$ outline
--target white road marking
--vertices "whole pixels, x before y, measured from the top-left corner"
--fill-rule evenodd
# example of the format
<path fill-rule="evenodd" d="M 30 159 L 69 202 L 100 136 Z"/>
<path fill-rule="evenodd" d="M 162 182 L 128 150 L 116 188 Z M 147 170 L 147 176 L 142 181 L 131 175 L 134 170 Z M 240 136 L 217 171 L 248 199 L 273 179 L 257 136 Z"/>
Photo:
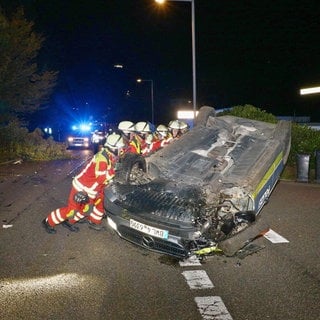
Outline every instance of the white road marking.
<path fill-rule="evenodd" d="M 189 258 L 182 261 L 179 261 L 180 266 L 183 267 L 193 266 L 197 266 L 201 265 L 201 264 L 198 258 L 196 257 L 198 256 L 192 255 L 194 256 L 190 256 Z"/>
<path fill-rule="evenodd" d="M 271 229 L 266 233 L 265 232 L 264 237 L 270 241 L 270 242 L 275 243 L 289 243 L 289 241 Z"/>
<path fill-rule="evenodd" d="M 195 297 L 195 301 L 202 318 L 202 319 L 207 320 L 233 320 L 222 300 L 220 296 L 207 296 L 205 297 Z M 214 286 L 207 274 L 204 270 L 193 270 L 181 272 L 185 278 L 191 290 L 192 289 L 209 289 L 214 288 Z M 179 262 L 180 266 L 182 267 L 197 266 L 202 265 L 200 261 L 195 255 L 189 257 L 189 258 Z"/>
<path fill-rule="evenodd" d="M 223 302 L 220 296 L 209 296 L 207 297 L 197 297 L 196 296 L 195 301 L 198 307 L 200 313 L 203 319 L 208 320 L 233 320 L 231 315 L 230 315 Z"/>
<path fill-rule="evenodd" d="M 212 283 L 207 274 L 204 270 L 193 270 L 191 271 L 186 271 L 182 272 L 182 274 L 185 278 L 190 288 L 191 289 L 209 289 L 214 287 L 213 283 Z"/>

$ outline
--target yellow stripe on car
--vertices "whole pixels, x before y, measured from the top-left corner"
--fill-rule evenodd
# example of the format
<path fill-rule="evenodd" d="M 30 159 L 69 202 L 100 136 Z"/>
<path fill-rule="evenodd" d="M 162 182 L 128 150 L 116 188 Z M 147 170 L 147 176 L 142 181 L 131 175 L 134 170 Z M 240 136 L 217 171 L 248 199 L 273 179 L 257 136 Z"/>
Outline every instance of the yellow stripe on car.
<path fill-rule="evenodd" d="M 283 152 L 281 151 L 264 176 L 253 193 L 252 192 L 252 196 L 255 200 L 256 197 L 263 188 L 267 183 L 270 179 L 281 162 L 283 158 Z"/>

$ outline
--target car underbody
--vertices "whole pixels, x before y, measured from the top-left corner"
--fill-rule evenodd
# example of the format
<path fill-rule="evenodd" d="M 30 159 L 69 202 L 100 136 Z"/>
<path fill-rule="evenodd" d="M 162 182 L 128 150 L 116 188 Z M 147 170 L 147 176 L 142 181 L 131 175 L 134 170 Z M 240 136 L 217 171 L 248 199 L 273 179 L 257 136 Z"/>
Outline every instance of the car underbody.
<path fill-rule="evenodd" d="M 219 248 L 227 255 L 231 255 L 258 232 L 252 226 L 257 225 L 259 213 L 269 198 L 278 180 L 286 162 L 290 150 L 291 126 L 289 122 L 281 121 L 275 124 L 231 116 L 215 116 L 214 108 L 204 107 L 200 110 L 195 126 L 180 138 L 164 148 L 145 158 L 134 154 L 127 154 L 121 163 L 114 183 L 105 189 L 105 209 L 109 224 L 121 237 L 147 249 L 179 258 L 186 258 L 193 254 L 211 252 Z M 256 233 L 250 234 L 244 233 L 251 228 Z M 230 239 L 234 239 L 234 245 L 230 246 Z M 238 241 L 236 235 L 241 235 Z"/>

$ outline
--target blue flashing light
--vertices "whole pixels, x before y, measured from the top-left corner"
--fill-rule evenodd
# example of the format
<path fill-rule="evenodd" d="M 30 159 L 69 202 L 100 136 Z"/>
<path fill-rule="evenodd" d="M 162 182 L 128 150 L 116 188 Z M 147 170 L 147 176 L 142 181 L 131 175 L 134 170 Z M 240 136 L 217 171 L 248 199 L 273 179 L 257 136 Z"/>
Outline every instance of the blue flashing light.
<path fill-rule="evenodd" d="M 73 131 L 87 132 L 91 131 L 91 124 L 89 123 L 81 123 L 77 125 L 72 125 L 71 127 Z"/>
<path fill-rule="evenodd" d="M 90 124 L 81 124 L 80 127 L 80 131 L 85 132 L 87 132 L 91 130 L 91 128 Z"/>

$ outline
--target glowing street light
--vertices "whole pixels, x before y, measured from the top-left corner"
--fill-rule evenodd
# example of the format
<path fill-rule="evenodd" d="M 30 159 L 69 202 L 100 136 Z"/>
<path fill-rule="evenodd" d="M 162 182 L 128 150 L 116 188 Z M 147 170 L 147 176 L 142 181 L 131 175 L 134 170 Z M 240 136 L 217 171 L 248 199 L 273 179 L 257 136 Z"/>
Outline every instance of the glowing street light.
<path fill-rule="evenodd" d="M 153 80 L 149 79 L 143 79 L 139 78 L 138 80 L 137 78 L 137 82 L 141 83 L 142 82 L 150 82 L 151 86 L 151 121 L 153 125 L 154 123 L 154 89 L 153 91 L 154 84 Z"/>
<path fill-rule="evenodd" d="M 195 11 L 194 0 L 156 0 L 154 1 L 160 4 L 164 4 L 167 1 L 191 2 L 192 18 L 192 60 L 193 78 L 193 106 L 194 120 L 195 122 L 196 114 L 196 87 L 196 59 L 195 40 Z"/>
<path fill-rule="evenodd" d="M 311 94 L 320 93 L 320 87 L 309 87 L 311 88 L 306 88 L 300 89 L 300 95 L 306 95 Z"/>

